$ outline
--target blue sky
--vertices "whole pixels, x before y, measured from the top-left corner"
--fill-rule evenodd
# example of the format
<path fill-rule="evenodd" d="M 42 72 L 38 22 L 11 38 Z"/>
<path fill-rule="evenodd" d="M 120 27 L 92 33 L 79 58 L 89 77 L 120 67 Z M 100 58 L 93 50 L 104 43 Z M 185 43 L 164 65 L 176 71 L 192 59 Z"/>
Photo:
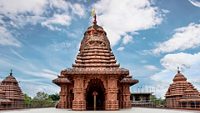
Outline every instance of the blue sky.
<path fill-rule="evenodd" d="M 195 87 L 200 90 L 200 73 L 199 69 L 200 65 L 200 0 L 125 0 L 75 0 L 71 1 L 57 0 L 0 0 L 0 80 L 7 76 L 12 68 L 15 77 L 20 81 L 20 85 L 24 93 L 34 96 L 37 91 L 44 91 L 50 93 L 54 93 L 59 91 L 59 87 L 50 82 L 57 77 L 61 70 L 70 67 L 74 63 L 84 32 L 91 24 L 90 10 L 95 7 L 97 14 L 97 23 L 105 29 L 112 46 L 112 50 L 121 66 L 130 70 L 132 77 L 141 81 L 136 85 L 131 87 L 131 91 L 153 91 L 158 97 L 163 97 L 177 70 L 177 67 L 181 67 L 182 72 Z"/>

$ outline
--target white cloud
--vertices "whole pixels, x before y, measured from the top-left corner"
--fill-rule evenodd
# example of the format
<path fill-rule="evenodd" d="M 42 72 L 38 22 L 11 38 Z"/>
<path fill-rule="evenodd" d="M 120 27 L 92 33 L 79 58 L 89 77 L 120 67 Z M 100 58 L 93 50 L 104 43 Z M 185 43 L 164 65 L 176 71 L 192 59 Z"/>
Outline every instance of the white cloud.
<path fill-rule="evenodd" d="M 144 68 L 151 71 L 157 71 L 158 69 L 156 66 L 152 65 L 145 65 Z"/>
<path fill-rule="evenodd" d="M 30 15 L 6 15 L 11 19 L 10 22 L 5 24 L 4 22 L 5 27 L 9 26 L 10 27 L 14 29 L 16 28 L 19 29 L 23 28 L 24 26 L 29 24 L 31 25 L 35 25 L 39 23 L 40 24 L 41 22 L 46 20 L 48 18 L 36 15 L 31 16 L 33 15 L 28 16 Z M 11 28 L 10 30 L 12 30 Z"/>
<path fill-rule="evenodd" d="M 189 0 L 190 3 L 197 7 L 200 7 L 200 1 L 196 0 Z"/>
<path fill-rule="evenodd" d="M 51 30 L 60 30 L 59 25 L 66 26 L 70 25 L 71 21 L 71 17 L 67 15 L 63 14 L 59 15 L 61 14 L 55 14 L 54 16 L 45 21 L 41 23 L 42 25 L 47 27 Z"/>
<path fill-rule="evenodd" d="M 18 1 L 14 0 L 1 0 L 0 3 L 0 13 L 3 14 L 7 15 L 8 14 L 15 14 L 32 13 L 30 14 L 39 16 L 38 15 L 42 16 L 45 13 L 49 13 L 48 11 L 49 9 L 47 8 L 56 8 L 55 11 L 56 12 L 61 13 L 63 11 L 67 14 L 69 14 L 70 11 L 68 10 L 72 10 L 71 12 L 79 16 L 83 16 L 85 13 L 84 6 L 80 4 L 76 3 L 72 3 L 64 0 L 22 0 Z"/>
<path fill-rule="evenodd" d="M 172 37 L 168 40 L 164 42 L 158 44 L 156 48 L 152 50 L 154 54 L 165 53 L 172 52 L 178 50 L 184 50 L 192 48 L 199 47 L 200 45 L 200 24 L 196 24 L 192 23 L 188 25 L 188 26 L 175 29 L 175 32 Z"/>
<path fill-rule="evenodd" d="M 116 51 L 122 51 L 126 48 L 122 47 L 120 47 L 116 49 L 118 50 Z"/>
<path fill-rule="evenodd" d="M 16 56 L 22 60 L 24 60 L 25 62 L 26 58 L 25 57 L 20 54 L 20 53 L 13 49 L 11 49 L 11 52 Z"/>
<path fill-rule="evenodd" d="M 170 83 L 172 83 L 172 81 L 174 77 L 177 72 L 177 66 L 182 67 L 182 72 L 188 80 L 189 82 L 193 83 L 196 88 L 199 89 L 200 89 L 200 85 L 198 81 L 200 81 L 199 75 L 200 75 L 199 69 L 200 65 L 200 51 L 199 53 L 193 54 L 186 53 L 168 54 L 161 59 L 161 63 L 164 68 L 164 69 L 157 73 L 156 73 L 150 77 L 154 81 L 155 85 L 159 85 L 162 86 L 162 90 L 158 93 L 156 94 L 159 96 L 164 97 L 165 94 L 168 88 Z"/>
<path fill-rule="evenodd" d="M 142 37 L 143 40 L 147 39 L 145 38 L 147 37 Z"/>
<path fill-rule="evenodd" d="M 54 84 L 44 83 L 43 80 L 39 79 L 33 79 L 29 80 L 21 78 L 17 78 L 17 79 L 20 83 L 19 84 L 22 89 L 23 93 L 25 93 L 32 97 L 34 97 L 35 96 L 37 92 L 45 92 L 49 94 L 53 94 L 58 93 L 60 88 Z M 36 86 L 38 87 L 35 87 Z"/>
<path fill-rule="evenodd" d="M 22 45 L 19 40 L 16 39 L 12 34 L 12 32 L 17 32 L 12 30 L 16 29 L 20 29 L 24 27 L 26 25 L 33 25 L 40 24 L 45 27 L 49 28 L 51 30 L 57 30 L 61 31 L 64 25 L 64 27 L 65 27 L 70 25 L 72 20 L 74 19 L 73 16 L 83 17 L 85 14 L 85 9 L 83 5 L 76 3 L 72 3 L 68 1 L 62 0 L 22 0 L 18 1 L 14 0 L 1 0 L 0 3 L 0 25 L 1 23 L 0 30 L 0 45 L 7 46 L 14 46 L 19 47 Z"/>
<path fill-rule="evenodd" d="M 168 54 L 161 59 L 161 64 L 167 69 L 171 70 L 175 70 L 178 68 L 176 67 L 181 67 L 185 69 L 185 68 L 189 68 L 197 64 L 199 64 L 200 66 L 200 53 L 194 54 L 182 53 L 178 53 L 176 54 Z"/>
<path fill-rule="evenodd" d="M 41 78 L 45 79 L 43 78 L 50 80 L 55 79 L 57 76 L 57 72 L 54 71 L 47 68 L 42 63 L 41 65 L 40 61 L 32 59 L 27 59 L 22 55 L 16 51 L 12 51 L 12 52 L 15 56 L 14 57 L 0 56 L 0 62 L 3 67 L 0 67 L 3 70 L 12 68 L 12 69 L 16 70 L 24 75 L 26 75 L 32 78 Z M 18 57 L 15 57 L 16 56 Z M 14 62 L 16 63 L 13 63 Z"/>
<path fill-rule="evenodd" d="M 9 13 L 14 14 L 25 13 L 29 12 L 34 14 L 37 15 L 41 15 L 44 11 L 45 5 L 49 2 L 46 0 L 22 0 L 18 1 L 14 0 L 1 0 L 0 3 L 1 4 L 0 7 L 0 13 L 7 14 Z"/>
<path fill-rule="evenodd" d="M 76 3 L 72 3 L 62 0 L 50 0 L 49 5 L 50 3 L 50 7 L 54 8 L 58 8 L 57 9 L 52 17 L 46 19 L 45 21 L 41 22 L 42 26 L 44 26 L 54 31 L 55 30 L 59 30 L 60 32 L 61 28 L 59 27 L 64 26 L 68 26 L 70 25 L 74 15 L 76 15 L 80 17 L 83 17 L 85 14 L 85 9 L 83 5 Z"/>
<path fill-rule="evenodd" d="M 125 45 L 131 42 L 133 42 L 133 37 L 129 35 L 126 34 L 123 39 L 123 44 Z"/>
<path fill-rule="evenodd" d="M 156 73 L 150 77 L 152 78 L 150 79 L 156 80 L 154 81 L 158 82 L 161 81 L 159 82 L 164 82 L 164 80 L 167 84 L 171 83 L 169 82 L 172 81 L 173 76 L 176 74 L 174 70 L 174 72 L 166 69 L 162 70 L 160 72 Z"/>
<path fill-rule="evenodd" d="M 28 24 L 33 25 L 40 24 L 50 29 L 51 30 L 61 30 L 64 26 L 68 26 L 71 24 L 71 20 L 76 18 L 72 18 L 75 16 L 82 17 L 85 15 L 85 9 L 83 5 L 77 3 L 73 3 L 68 1 L 62 0 L 22 0 L 18 1 L 14 0 L 1 0 L 0 3 L 0 15 L 1 13 L 0 20 L 0 24 L 9 31 L 13 31 L 12 30 L 17 28 L 18 29 L 22 28 L 26 25 Z"/>
<path fill-rule="evenodd" d="M 69 2 L 67 2 L 64 0 L 49 0 L 49 4 L 51 8 L 55 8 L 68 11 L 68 10 L 70 6 Z"/>
<path fill-rule="evenodd" d="M 84 7 L 81 5 L 77 3 L 75 3 L 75 4 L 71 6 L 73 13 L 79 15 L 80 16 L 84 16 L 85 12 Z"/>
<path fill-rule="evenodd" d="M 22 73 L 26 74 L 27 75 L 41 78 L 45 78 L 51 80 L 55 79 L 56 77 L 57 79 L 57 75 L 56 72 L 51 71 L 51 70 L 46 69 L 38 70 L 40 69 L 36 70 L 21 70 L 21 69 L 20 67 L 19 71 L 20 69 Z"/>
<path fill-rule="evenodd" d="M 7 29 L 2 26 L 0 26 L 0 45 L 7 46 L 11 46 L 20 47 L 21 45 L 21 43 L 15 38 L 14 37 Z"/>
<path fill-rule="evenodd" d="M 62 43 L 52 42 L 54 43 L 50 45 L 49 44 L 48 49 L 55 51 L 61 51 L 69 49 L 72 45 L 71 43 L 67 42 L 60 42 Z"/>
<path fill-rule="evenodd" d="M 153 7 L 150 2 L 149 0 L 139 0 L 141 1 L 135 0 L 125 0 L 121 1 L 111 0 L 100 0 L 102 1 L 98 1 L 94 6 L 96 9 L 98 15 L 97 19 L 99 24 L 103 26 L 105 29 L 108 35 L 109 40 L 111 41 L 111 45 L 116 45 L 121 38 L 121 36 L 122 36 L 130 32 L 136 32 L 140 30 L 143 30 L 151 28 L 161 23 L 162 21 L 162 15 L 157 7 Z"/>

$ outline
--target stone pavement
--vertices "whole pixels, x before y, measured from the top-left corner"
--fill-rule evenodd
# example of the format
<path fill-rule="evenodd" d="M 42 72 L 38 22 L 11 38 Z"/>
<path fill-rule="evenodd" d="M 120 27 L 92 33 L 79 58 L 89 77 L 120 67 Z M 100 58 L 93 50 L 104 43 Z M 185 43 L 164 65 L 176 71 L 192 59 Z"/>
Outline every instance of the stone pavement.
<path fill-rule="evenodd" d="M 131 109 L 124 109 L 117 111 L 96 111 L 94 112 L 97 113 L 107 113 L 105 112 L 110 113 L 200 113 L 200 111 L 194 111 L 184 110 L 180 110 L 164 109 L 160 109 L 144 108 L 133 108 Z M 90 112 L 88 113 L 93 113 L 94 111 L 73 111 L 65 109 L 61 109 L 49 108 L 39 108 L 35 109 L 30 109 L 16 110 L 0 111 L 0 113 L 86 113 Z"/>

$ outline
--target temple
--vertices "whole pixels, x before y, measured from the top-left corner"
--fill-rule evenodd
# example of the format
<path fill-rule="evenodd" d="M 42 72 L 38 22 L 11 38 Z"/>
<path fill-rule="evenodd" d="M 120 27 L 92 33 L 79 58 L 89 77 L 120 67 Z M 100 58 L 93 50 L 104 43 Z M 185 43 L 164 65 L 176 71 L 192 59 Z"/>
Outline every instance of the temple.
<path fill-rule="evenodd" d="M 13 78 L 12 70 L 9 75 L 1 82 L 0 83 L 0 110 L 11 109 L 16 109 L 23 108 L 24 102 L 24 96 L 18 84 L 18 82 L 15 78 L 14 76 Z"/>
<path fill-rule="evenodd" d="M 138 80 L 134 80 L 130 75 L 129 70 L 119 67 L 121 66 L 115 62 L 117 62 L 113 53 L 110 46 L 110 43 L 104 30 L 101 26 L 97 25 L 96 16 L 94 14 L 94 20 L 93 25 L 88 28 L 84 34 L 84 36 L 81 42 L 80 48 L 74 64 L 73 63 L 72 68 L 62 70 L 60 74 L 57 79 L 53 80 L 54 83 L 61 87 L 60 95 L 60 99 L 57 108 L 66 108 L 64 109 L 70 108 L 73 110 L 118 110 L 121 108 L 131 108 L 130 94 L 131 95 L 130 91 L 130 87 L 138 82 Z"/>
<path fill-rule="evenodd" d="M 175 108 L 192 109 L 200 109 L 200 94 L 196 88 L 189 82 L 187 82 L 187 78 L 178 70 L 178 72 L 175 76 L 173 80 L 173 83 L 170 85 L 168 90 L 165 96 L 166 98 L 166 107 L 171 108 Z"/>

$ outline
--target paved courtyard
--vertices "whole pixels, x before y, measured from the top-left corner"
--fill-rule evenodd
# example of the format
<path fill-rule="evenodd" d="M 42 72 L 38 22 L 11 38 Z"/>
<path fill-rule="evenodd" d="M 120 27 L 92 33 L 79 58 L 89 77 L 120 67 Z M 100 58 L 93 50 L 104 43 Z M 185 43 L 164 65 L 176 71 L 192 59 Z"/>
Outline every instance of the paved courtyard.
<path fill-rule="evenodd" d="M 95 111 L 97 113 L 107 113 L 105 112 L 110 113 L 110 112 L 117 113 L 200 113 L 200 111 L 196 111 L 182 110 L 173 110 L 163 109 L 159 109 L 143 108 L 134 108 L 130 109 L 123 110 L 117 111 Z M 63 109 L 47 108 L 41 108 L 39 109 L 32 109 L 20 110 L 4 111 L 0 111 L 0 113 L 89 113 L 87 112 L 93 113 L 94 111 L 74 111 Z"/>

